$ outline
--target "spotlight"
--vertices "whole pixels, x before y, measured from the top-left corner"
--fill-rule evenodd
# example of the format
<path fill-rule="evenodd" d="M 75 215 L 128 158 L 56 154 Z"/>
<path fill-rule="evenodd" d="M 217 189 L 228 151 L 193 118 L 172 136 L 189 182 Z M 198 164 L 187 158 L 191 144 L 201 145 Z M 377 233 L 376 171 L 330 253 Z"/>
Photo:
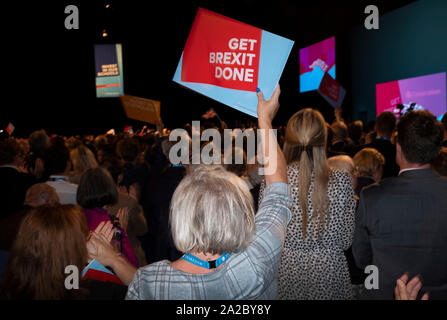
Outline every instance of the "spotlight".
<path fill-rule="evenodd" d="M 102 33 L 103 38 L 104 37 L 107 37 L 108 35 L 108 34 L 105 29 L 104 29 Z"/>
<path fill-rule="evenodd" d="M 108 8 L 110 8 L 110 4 L 106 4 L 105 6 L 106 10 Z"/>

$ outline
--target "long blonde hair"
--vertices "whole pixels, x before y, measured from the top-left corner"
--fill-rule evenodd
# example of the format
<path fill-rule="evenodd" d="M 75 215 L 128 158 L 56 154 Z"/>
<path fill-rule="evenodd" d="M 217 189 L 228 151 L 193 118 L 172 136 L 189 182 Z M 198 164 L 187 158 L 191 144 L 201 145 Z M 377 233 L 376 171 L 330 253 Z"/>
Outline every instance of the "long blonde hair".
<path fill-rule="evenodd" d="M 327 130 L 324 118 L 319 111 L 307 108 L 299 111 L 290 118 L 287 124 L 284 147 L 284 154 L 288 164 L 299 162 L 298 184 L 299 192 L 298 196 L 300 205 L 302 209 L 302 227 L 303 237 L 306 237 L 308 221 L 307 215 L 308 211 L 308 197 L 311 181 L 312 173 L 314 170 L 315 178 L 314 188 L 312 194 L 312 199 L 313 213 L 311 220 L 319 217 L 319 223 L 313 227 L 317 227 L 317 233 L 319 238 L 328 220 L 328 199 L 327 188 L 329 177 L 329 169 L 327 164 L 326 147 Z"/>

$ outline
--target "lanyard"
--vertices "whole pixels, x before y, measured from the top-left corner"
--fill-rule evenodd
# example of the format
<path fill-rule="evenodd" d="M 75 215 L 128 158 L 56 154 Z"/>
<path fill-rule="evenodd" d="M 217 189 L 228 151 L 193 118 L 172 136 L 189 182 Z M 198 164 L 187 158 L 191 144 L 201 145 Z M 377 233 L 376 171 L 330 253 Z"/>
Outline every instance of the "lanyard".
<path fill-rule="evenodd" d="M 58 176 L 56 177 L 51 177 L 47 180 L 52 181 L 54 182 L 55 181 L 67 181 L 67 178 L 65 177 Z"/>
<path fill-rule="evenodd" d="M 188 253 L 187 253 L 182 256 L 182 260 L 183 259 L 191 263 L 201 267 L 209 269 L 213 269 L 218 267 L 227 260 L 230 255 L 229 253 L 223 255 L 219 258 L 217 260 L 211 261 L 204 261 Z"/>
<path fill-rule="evenodd" d="M 184 166 L 179 164 L 171 164 L 171 167 L 178 168 L 184 168 Z"/>

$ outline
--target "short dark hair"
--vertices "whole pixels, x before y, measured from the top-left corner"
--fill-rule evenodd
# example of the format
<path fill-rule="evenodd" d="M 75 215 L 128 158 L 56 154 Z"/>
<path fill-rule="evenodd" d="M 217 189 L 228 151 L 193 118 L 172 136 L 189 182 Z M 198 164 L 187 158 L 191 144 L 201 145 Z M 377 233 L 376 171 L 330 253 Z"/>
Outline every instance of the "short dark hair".
<path fill-rule="evenodd" d="M 393 133 L 396 126 L 396 117 L 393 113 L 389 111 L 385 111 L 380 114 L 377 118 L 376 123 L 377 132 L 380 134 L 384 135 L 386 137 L 391 137 Z"/>
<path fill-rule="evenodd" d="M 108 171 L 110 174 L 115 183 L 118 183 L 118 179 L 120 175 L 124 172 L 124 169 L 122 163 L 118 157 L 112 157 L 103 161 L 100 166 Z"/>
<path fill-rule="evenodd" d="M 53 174 L 59 174 L 65 172 L 67 167 L 67 163 L 70 159 L 70 155 L 68 149 L 64 144 L 56 142 L 58 143 L 54 143 L 49 147 L 48 147 L 43 155 L 44 164 L 45 170 L 46 175 L 49 176 Z"/>
<path fill-rule="evenodd" d="M 432 163 L 439 153 L 443 137 L 443 129 L 441 123 L 437 121 L 435 116 L 428 111 L 425 110 L 409 111 L 401 118 L 397 127 L 398 129 L 398 142 L 407 161 L 412 163 L 423 164 Z"/>
<path fill-rule="evenodd" d="M 131 138 L 124 138 L 117 143 L 117 153 L 121 158 L 127 162 L 133 162 L 137 157 L 140 152 L 140 145 L 138 141 L 138 140 Z"/>
<path fill-rule="evenodd" d="M 5 165 L 14 163 L 16 157 L 20 155 L 22 151 L 19 144 L 16 140 L 12 138 L 9 138 L 4 140 L 0 141 L 0 165 Z"/>
<path fill-rule="evenodd" d="M 43 152 L 48 146 L 50 142 L 50 139 L 46 133 L 47 132 L 43 129 L 35 131 L 34 132 L 30 134 L 29 139 L 28 137 L 29 143 L 30 151 L 34 153 L 40 154 L 44 153 Z"/>
<path fill-rule="evenodd" d="M 115 184 L 109 172 L 102 168 L 98 167 L 99 168 L 92 168 L 87 170 L 81 177 L 80 183 L 77 190 L 77 203 L 86 209 L 100 208 L 106 205 L 113 205 L 117 203 L 118 199 L 118 192 Z"/>

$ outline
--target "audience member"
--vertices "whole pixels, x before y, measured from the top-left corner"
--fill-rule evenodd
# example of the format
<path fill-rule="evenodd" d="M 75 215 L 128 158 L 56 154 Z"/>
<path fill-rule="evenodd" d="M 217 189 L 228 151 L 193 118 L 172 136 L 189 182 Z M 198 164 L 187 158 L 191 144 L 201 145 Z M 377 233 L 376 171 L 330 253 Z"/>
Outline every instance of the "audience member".
<path fill-rule="evenodd" d="M 132 247 L 139 262 L 140 267 L 147 264 L 145 254 L 140 241 L 137 237 L 143 236 L 148 231 L 147 222 L 142 208 L 134 197 L 122 192 L 118 192 L 118 200 L 116 204 L 108 207 L 107 210 L 112 216 L 117 216 L 120 208 L 127 207 L 128 209 L 128 223 L 125 229 Z M 109 172 L 116 186 L 118 186 L 118 182 L 123 171 L 121 163 L 118 158 L 112 159 L 104 161 L 101 166 Z"/>
<path fill-rule="evenodd" d="M 97 168 L 98 164 L 92 151 L 83 145 L 80 145 L 70 151 L 70 157 L 73 168 L 73 170 L 70 174 L 69 179 L 70 183 L 79 184 L 82 174 L 87 170 L 91 168 Z"/>
<path fill-rule="evenodd" d="M 351 155 L 355 155 L 359 151 L 364 148 L 373 148 L 377 150 L 384 156 L 385 160 L 383 171 L 383 178 L 397 176 L 399 171 L 399 167 L 396 163 L 396 146 L 391 143 L 391 138 L 395 129 L 396 123 L 396 118 L 393 112 L 385 111 L 380 114 L 377 118 L 376 123 L 376 136 L 374 140 L 369 143 L 354 149 Z"/>
<path fill-rule="evenodd" d="M 355 172 L 357 182 L 356 184 L 355 193 L 358 198 L 362 190 L 366 187 L 374 183 L 377 183 L 381 181 L 383 174 L 383 169 L 385 162 L 385 158 L 380 152 L 373 148 L 364 148 L 357 153 L 353 158 L 354 162 Z"/>
<path fill-rule="evenodd" d="M 339 156 L 334 156 L 328 159 L 328 166 L 329 168 L 344 172 L 348 174 L 351 179 L 354 190 L 355 190 L 356 186 L 356 182 L 357 180 L 355 176 L 354 169 L 354 162 L 352 158 L 350 156 L 346 155 L 337 155 Z"/>
<path fill-rule="evenodd" d="M 349 155 L 354 145 L 352 141 L 349 137 L 348 128 L 345 123 L 340 121 L 335 121 L 331 126 L 332 136 L 331 145 L 329 148 L 328 158 L 337 155 Z"/>
<path fill-rule="evenodd" d="M 349 136 L 350 138 L 353 142 L 355 146 L 361 145 L 364 144 L 363 126 L 363 122 L 360 120 L 358 120 L 353 122 L 348 125 Z"/>
<path fill-rule="evenodd" d="M 0 287 L 0 295 L 1 299 L 28 300 L 48 300 L 101 298 L 106 299 L 122 299 L 126 292 L 126 287 L 113 284 L 81 279 L 77 290 L 67 290 L 65 286 L 67 274 L 65 274 L 66 267 L 71 265 L 77 267 L 79 271 L 83 270 L 88 260 L 89 254 L 87 241 L 89 233 L 82 208 L 74 205 L 65 205 L 55 204 L 41 206 L 32 210 L 23 220 L 9 256 Z M 96 248 L 95 244 L 90 244 L 91 250 Z"/>
<path fill-rule="evenodd" d="M 42 205 L 58 203 L 59 199 L 57 194 L 54 188 L 45 183 L 38 183 L 33 185 L 27 190 L 23 206 L 17 211 L 7 218 L 0 221 L 0 249 L 9 252 L 18 232 L 21 222 L 31 209 Z"/>
<path fill-rule="evenodd" d="M 42 155 L 45 150 L 50 146 L 50 139 L 47 134 L 45 130 L 41 129 L 41 130 L 34 131 L 34 132 L 30 134 L 28 139 L 29 143 L 29 151 L 39 155 Z"/>
<path fill-rule="evenodd" d="M 182 259 L 171 262 L 164 260 L 139 269 L 131 282 L 126 299 L 275 299 L 277 292 L 276 275 L 287 224 L 290 219 L 289 203 L 290 199 L 285 160 L 275 141 L 278 152 L 277 165 L 273 174 L 265 177 L 267 185 L 261 205 L 255 220 L 251 195 L 245 182 L 234 174 L 227 171 L 221 166 L 201 166 L 183 179 L 176 190 L 172 200 L 170 218 L 174 243 L 179 250 L 185 253 Z M 260 129 L 271 129 L 271 122 L 279 106 L 279 85 L 268 102 L 263 99 L 262 93 L 258 93 L 258 120 Z M 269 139 L 263 139 L 264 147 L 268 148 Z"/>
<path fill-rule="evenodd" d="M 442 147 L 440 152 L 433 163 L 432 167 L 434 171 L 440 175 L 440 176 L 447 177 L 447 147 Z"/>
<path fill-rule="evenodd" d="M 88 227 L 89 230 L 93 231 L 101 222 L 114 221 L 113 217 L 110 214 L 105 208 L 116 204 L 118 200 L 118 192 L 114 182 L 111 176 L 105 169 L 99 167 L 97 168 L 88 169 L 82 176 L 77 192 L 77 201 L 84 209 Z M 117 228 L 121 234 L 116 240 L 120 243 L 121 251 L 124 256 L 133 266 L 138 267 L 139 263 L 133 250 L 126 232 L 117 222 Z"/>
<path fill-rule="evenodd" d="M 18 169 L 22 162 L 24 155 L 17 141 L 12 138 L 9 138 L 1 141 L 0 142 L 0 201 L 2 208 L 0 215 L 0 220 L 4 219 L 16 212 L 22 207 L 27 189 L 36 182 L 35 177 L 30 174 L 25 173 Z"/>
<path fill-rule="evenodd" d="M 47 148 L 43 157 L 45 172 L 45 176 L 49 178 L 46 183 L 55 189 L 59 197 L 61 204 L 77 204 L 76 196 L 77 190 L 77 185 L 68 181 L 71 167 L 69 152 L 68 148 L 62 143 L 53 141 L 50 147 Z"/>
<path fill-rule="evenodd" d="M 404 115 L 397 126 L 398 138 L 396 149 L 396 160 L 400 167 L 400 173 L 397 178 L 385 179 L 361 192 L 357 215 L 353 251 L 358 267 L 363 269 L 368 265 L 375 265 L 380 272 L 378 290 L 365 290 L 365 298 L 393 299 L 395 280 L 407 271 L 411 277 L 419 273 L 424 279 L 423 293 L 446 285 L 447 273 L 447 239 L 444 234 L 447 229 L 447 216 L 444 211 L 447 206 L 447 180 L 434 173 L 429 165 L 439 153 L 442 141 L 442 127 L 433 115 L 427 111 L 412 111 Z"/>
<path fill-rule="evenodd" d="M 146 254 L 147 263 L 151 263 L 166 259 L 172 261 L 179 259 L 183 255 L 175 246 L 172 239 L 171 229 L 169 225 L 169 210 L 173 194 L 180 182 L 186 174 L 186 168 L 181 164 L 167 164 L 159 175 L 149 176 L 142 194 L 141 201 L 145 216 L 148 222 L 148 233 L 142 237 L 142 244 Z M 171 148 L 176 143 L 165 139 L 162 143 L 162 149 L 164 158 L 169 159 L 169 155 Z"/>
<path fill-rule="evenodd" d="M 328 167 L 326 155 L 326 125 L 321 113 L 312 109 L 303 109 L 292 116 L 287 124 L 284 148 L 284 152 L 288 165 L 288 180 L 291 185 L 293 205 L 292 210 L 292 219 L 287 229 L 287 233 L 279 267 L 279 281 L 278 290 L 280 299 L 351 299 L 353 295 L 347 264 L 343 251 L 350 247 L 354 230 L 354 216 L 355 206 L 354 193 L 351 179 L 348 174 Z M 265 194 L 261 188 L 260 200 L 264 202 Z M 333 126 L 338 128 L 347 129 L 343 126 Z M 333 136 L 341 137 L 337 133 Z"/>

